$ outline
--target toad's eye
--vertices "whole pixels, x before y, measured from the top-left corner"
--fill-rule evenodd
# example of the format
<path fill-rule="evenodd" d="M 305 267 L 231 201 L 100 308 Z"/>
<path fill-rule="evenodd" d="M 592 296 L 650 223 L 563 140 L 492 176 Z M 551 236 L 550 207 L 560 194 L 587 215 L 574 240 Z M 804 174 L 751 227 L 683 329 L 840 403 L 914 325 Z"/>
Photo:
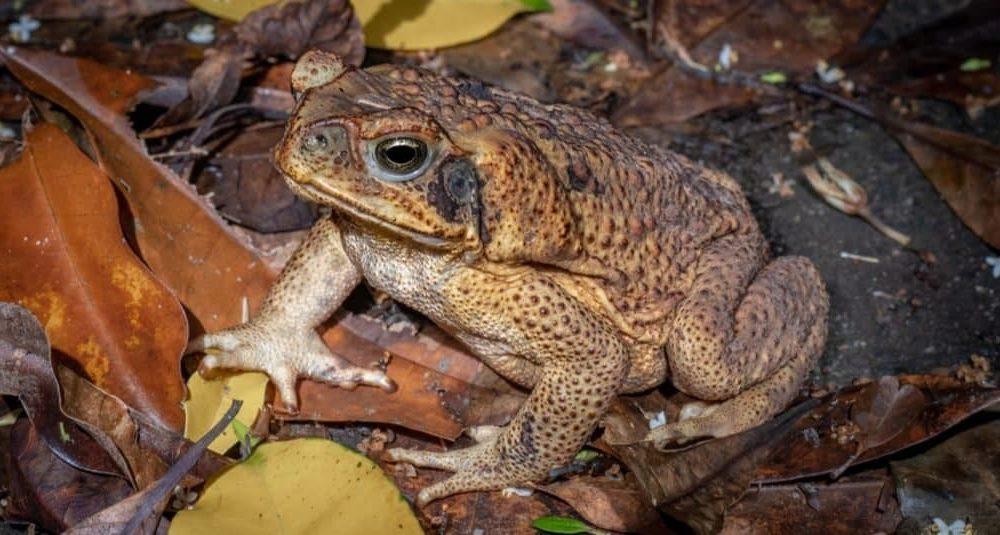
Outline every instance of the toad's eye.
<path fill-rule="evenodd" d="M 422 173 L 431 159 L 431 152 L 426 142 L 418 138 L 398 136 L 380 139 L 372 143 L 369 147 L 369 162 L 374 164 L 373 174 L 378 178 L 386 181 L 399 182 L 414 179 Z"/>

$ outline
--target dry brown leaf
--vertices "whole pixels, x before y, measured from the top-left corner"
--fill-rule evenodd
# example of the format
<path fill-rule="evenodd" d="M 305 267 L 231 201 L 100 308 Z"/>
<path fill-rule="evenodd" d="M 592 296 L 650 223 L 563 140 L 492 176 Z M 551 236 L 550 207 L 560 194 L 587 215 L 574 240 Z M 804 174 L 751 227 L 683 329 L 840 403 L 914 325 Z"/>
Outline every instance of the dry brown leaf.
<path fill-rule="evenodd" d="M 821 3 L 768 0 L 712 0 L 692 3 L 679 0 L 657 3 L 657 31 L 666 33 L 668 43 L 672 40 L 688 48 L 693 61 L 711 68 L 717 63 L 720 53 L 727 44 L 738 54 L 739 60 L 733 67 L 744 73 L 775 70 L 788 74 L 812 72 L 817 60 L 831 57 L 855 42 L 874 20 L 884 1 L 840 0 Z M 632 98 L 613 115 L 614 122 L 621 126 L 635 126 L 678 123 L 715 108 L 742 104 L 755 98 L 754 92 L 739 84 L 719 84 L 698 78 L 673 65 L 649 79 Z"/>
<path fill-rule="evenodd" d="M 180 404 L 185 395 L 178 362 L 187 340 L 187 324 L 182 309 L 166 287 L 152 275 L 127 246 L 119 225 L 117 200 L 105 174 L 85 156 L 61 130 L 50 124 L 42 124 L 26 135 L 26 148 L 19 159 L 0 171 L 0 196 L 19 210 L 5 210 L 6 218 L 0 226 L 0 246 L 5 251 L 6 261 L 0 264 L 0 300 L 17 302 L 39 316 L 56 351 L 86 373 L 89 379 L 164 426 L 176 430 L 184 426 Z"/>
<path fill-rule="evenodd" d="M 881 386 L 881 382 L 871 382 L 866 384 L 844 388 L 829 398 L 806 418 L 800 420 L 794 432 L 782 441 L 772 457 L 760 466 L 755 477 L 757 483 L 773 483 L 829 474 L 842 467 L 857 451 L 857 445 L 853 440 L 837 441 L 834 431 L 852 422 L 851 410 L 857 404 L 860 410 L 875 398 Z M 910 423 L 882 444 L 868 448 L 852 461 L 852 465 L 874 460 L 931 439 L 1000 399 L 1000 389 L 965 384 L 953 377 L 928 375 L 903 375 L 898 378 L 901 385 L 909 385 L 922 392 L 922 399 L 928 400 L 911 419 L 908 413 L 910 405 L 905 399 L 901 407 L 905 417 L 910 418 Z M 890 422 L 885 434 L 895 432 L 897 426 Z M 874 436 L 879 440 L 885 436 Z"/>
<path fill-rule="evenodd" d="M 715 532 L 721 527 L 725 511 L 745 492 L 754 476 L 758 464 L 767 458 L 778 442 L 802 417 L 817 404 L 815 400 L 801 404 L 758 427 L 733 436 L 709 440 L 684 449 L 661 452 L 650 443 L 633 443 L 648 432 L 648 421 L 643 412 L 669 409 L 656 392 L 629 403 L 625 397 L 614 403 L 604 421 L 605 431 L 603 449 L 608 449 L 634 473 L 649 500 L 661 511 L 684 522 L 700 533 Z M 643 404 L 643 411 L 639 410 L 635 403 Z"/>
<path fill-rule="evenodd" d="M 226 219 L 260 232 L 271 233 L 305 229 L 311 226 L 318 216 L 317 207 L 298 197 L 287 187 L 281 174 L 271 163 L 271 153 L 283 133 L 283 124 L 276 123 L 265 128 L 247 129 L 238 133 L 207 161 L 195 179 L 200 191 L 212 191 L 211 201 L 221 215 Z"/>
<path fill-rule="evenodd" d="M 64 412 L 60 402 L 59 385 L 51 367 L 49 342 L 39 322 L 27 309 L 13 304 L 0 302 L 0 370 L 0 394 L 18 397 L 39 439 L 58 457 L 73 467 L 95 473 L 114 476 L 128 473 L 128 463 L 114 448 L 109 439 L 93 426 Z"/>
<path fill-rule="evenodd" d="M 882 445 L 894 438 L 909 427 L 911 423 L 925 406 L 926 398 L 918 389 L 911 385 L 900 386 L 897 377 L 887 376 L 880 379 L 876 388 L 871 390 L 853 406 L 851 420 L 857 427 L 855 439 L 857 446 L 855 453 L 845 461 L 841 467 L 832 474 L 835 479 L 866 451 Z"/>
<path fill-rule="evenodd" d="M 309 49 L 318 49 L 337 54 L 345 62 L 352 65 L 361 65 L 365 51 L 361 25 L 348 0 L 295 0 L 264 7 L 249 14 L 233 29 L 240 40 L 251 46 L 255 53 L 262 56 L 296 58 Z"/>
<path fill-rule="evenodd" d="M 591 0 L 549 0 L 553 10 L 532 15 L 531 20 L 543 26 L 556 35 L 590 49 L 607 50 L 619 49 L 625 52 L 631 60 L 644 65 L 648 60 L 647 55 L 630 31 L 622 26 Z"/>
<path fill-rule="evenodd" d="M 897 137 L 928 179 L 965 224 L 978 236 L 995 248 L 1000 248 L 1000 147 L 974 137 L 917 123 L 909 123 L 910 130 L 900 133 Z"/>
<path fill-rule="evenodd" d="M 117 476 L 101 475 L 80 470 L 66 463 L 43 443 L 33 427 L 23 420 L 16 423 L 11 431 L 10 449 L 4 456 L 10 487 L 4 512 L 4 520 L 23 520 L 39 524 L 48 532 L 58 533 L 96 512 L 125 498 L 131 493 L 132 489 L 127 481 Z"/>
<path fill-rule="evenodd" d="M 664 533 L 666 527 L 658 513 L 643 495 L 634 478 L 615 479 L 582 475 L 540 487 L 541 491 L 555 496 L 569 504 L 585 520 L 592 525 L 605 530 L 632 533 Z"/>

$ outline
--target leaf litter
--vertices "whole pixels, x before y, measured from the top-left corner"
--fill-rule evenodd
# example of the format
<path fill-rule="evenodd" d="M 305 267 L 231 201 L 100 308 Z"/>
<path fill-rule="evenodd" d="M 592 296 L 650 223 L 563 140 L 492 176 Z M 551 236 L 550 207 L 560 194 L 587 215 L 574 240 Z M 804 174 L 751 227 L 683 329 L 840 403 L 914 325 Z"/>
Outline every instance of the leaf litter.
<path fill-rule="evenodd" d="M 290 106 L 285 59 L 323 42 L 349 54 L 362 54 L 360 24 L 343 2 L 311 1 L 257 11 L 235 27 L 212 25 L 215 49 L 188 80 L 156 78 L 27 49 L 6 51 L 7 67 L 32 90 L 62 106 L 87 128 L 85 147 L 107 173 L 125 204 L 122 235 L 152 272 L 187 308 L 194 332 L 233 325 L 255 307 L 296 239 L 273 232 L 305 227 L 312 216 L 303 204 L 275 225 L 283 197 L 272 173 L 270 186 L 264 178 L 266 137 L 255 131 L 255 121 L 278 121 Z M 787 522 L 797 514 L 815 517 L 813 527 L 870 526 L 872 531 L 895 529 L 906 510 L 905 497 L 879 460 L 937 436 L 997 400 L 988 365 L 973 364 L 953 377 L 925 375 L 890 377 L 820 397 L 745 435 L 696 444 L 678 452 L 657 452 L 640 445 L 607 442 L 622 419 L 646 430 L 646 414 L 663 413 L 669 422 L 682 400 L 657 394 L 619 404 L 591 446 L 605 452 L 559 472 L 565 475 L 528 497 L 502 498 L 499 493 L 457 497 L 420 512 L 425 529 L 527 530 L 535 518 L 579 514 L 593 530 L 662 531 L 663 514 L 699 530 L 782 532 L 806 525 Z M 629 124 L 685 125 L 692 117 L 723 107 L 794 98 L 801 79 L 815 74 L 847 99 L 855 97 L 857 71 L 832 57 L 855 42 L 881 7 L 872 3 L 847 15 L 839 3 L 822 11 L 801 11 L 797 3 L 674 1 L 644 7 L 606 2 L 552 2 L 553 13 L 513 20 L 481 42 L 442 52 L 379 52 L 375 61 L 413 62 L 437 70 L 454 69 L 551 99 L 570 101 Z M 349 393 L 304 382 L 300 393 L 310 418 L 337 425 L 317 428 L 288 419 L 260 385 L 251 396 L 222 388 L 200 413 L 206 428 L 234 397 L 261 399 L 266 406 L 254 424 L 259 402 L 252 402 L 242 424 L 265 436 L 298 429 L 322 436 L 355 432 L 359 422 L 393 426 L 394 433 L 368 429 L 366 452 L 377 457 L 386 443 L 437 447 L 436 437 L 452 440 L 469 424 L 504 424 L 525 397 L 429 325 L 415 333 L 391 332 L 356 311 L 339 313 L 324 335 L 331 348 L 362 364 L 388 359 L 390 372 L 403 387 L 395 398 L 367 388 Z M 81 439 L 94 463 L 148 490 L 192 444 L 153 424 L 140 412 L 63 368 L 57 368 L 66 407 L 45 409 L 51 414 L 79 412 L 86 437 L 105 435 L 99 442 Z M 995 148 L 972 136 L 879 112 L 866 115 L 889 127 L 967 225 L 989 242 L 993 234 L 988 190 Z M 930 95 L 957 103 L 974 119 L 992 107 L 987 69 L 964 70 L 952 61 L 952 78 L 928 78 L 889 90 L 908 97 Z M 106 511 L 78 529 L 117 525 L 145 499 L 138 494 L 114 507 L 119 494 L 104 491 Z M 383 465 L 406 495 L 443 474 Z M 147 97 L 144 105 L 178 110 L 138 137 L 149 122 L 132 123 L 126 114 Z M 188 488 L 233 462 L 206 451 L 182 487 Z M 19 432 L 43 433 L 60 444 L 79 428 L 33 420 Z M 512 31 L 535 46 L 509 57 L 515 39 L 500 38 Z M 260 159 L 255 167 L 244 168 L 220 157 L 240 158 L 244 153 Z M 222 453 L 241 439 L 231 425 L 228 438 L 214 448 Z M 209 181 L 200 170 L 206 156 L 220 175 Z M 101 419 L 86 409 L 97 404 L 115 408 Z M 83 519 L 79 516 L 50 524 L 59 531 Z M 119 12 L 112 1 L 105 12 L 86 11 L 97 19 Z M 184 502 L 197 507 L 197 492 L 180 490 Z M 147 3 L 148 12 L 174 8 L 165 1 Z M 925 513 L 908 512 L 906 521 L 929 523 Z M 244 136 L 249 152 L 226 138 Z M 27 380 L 19 377 L 9 390 L 16 395 Z M 962 60 L 990 57 L 977 48 Z M 754 9 L 767 23 L 753 27 Z M 44 398 L 61 388 L 51 380 Z M 362 1 L 360 23 L 370 27 Z M 140 454 L 158 458 L 142 467 Z M 380 33 L 365 31 L 370 45 Z M 187 182 L 198 180 L 200 196 Z M 125 442 L 130 433 L 146 440 Z"/>

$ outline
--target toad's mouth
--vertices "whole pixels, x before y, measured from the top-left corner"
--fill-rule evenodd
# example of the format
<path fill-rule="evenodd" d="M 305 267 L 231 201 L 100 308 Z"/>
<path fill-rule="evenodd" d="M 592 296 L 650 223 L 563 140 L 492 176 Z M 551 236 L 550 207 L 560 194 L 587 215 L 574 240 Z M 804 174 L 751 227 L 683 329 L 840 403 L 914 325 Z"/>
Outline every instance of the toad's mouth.
<path fill-rule="evenodd" d="M 336 210 L 369 224 L 384 228 L 390 232 L 403 236 L 417 243 L 433 248 L 445 248 L 449 244 L 447 240 L 418 231 L 402 225 L 385 220 L 357 201 L 315 182 L 307 183 L 299 182 L 285 175 L 286 181 L 290 182 L 298 193 L 314 201 L 331 206 Z"/>

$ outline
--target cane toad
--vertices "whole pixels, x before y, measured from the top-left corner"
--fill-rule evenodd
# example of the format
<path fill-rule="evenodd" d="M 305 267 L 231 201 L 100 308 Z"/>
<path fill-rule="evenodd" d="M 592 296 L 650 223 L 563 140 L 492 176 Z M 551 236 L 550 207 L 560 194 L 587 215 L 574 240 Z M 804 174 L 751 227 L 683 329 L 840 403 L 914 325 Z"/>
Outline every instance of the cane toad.
<path fill-rule="evenodd" d="M 315 330 L 363 279 L 442 326 L 498 373 L 532 392 L 508 426 L 475 429 L 473 447 L 444 452 L 391 449 L 391 459 L 456 472 L 449 479 L 421 490 L 420 503 L 456 493 L 499 488 L 536 481 L 575 456 L 616 394 L 652 389 L 669 377 L 676 388 L 698 399 L 717 402 L 704 411 L 650 432 L 650 439 L 660 441 L 732 435 L 768 420 L 794 397 L 825 343 L 828 301 L 823 282 L 810 260 L 789 256 L 772 259 L 740 188 L 730 177 L 623 134 L 592 114 L 564 105 L 548 105 L 474 81 L 453 79 L 390 64 L 359 70 L 324 52 L 310 52 L 301 58 L 291 76 L 298 103 L 275 155 L 278 166 L 295 192 L 332 210 L 332 216 L 318 222 L 285 268 L 256 317 L 244 325 L 200 338 L 191 348 L 208 352 L 201 366 L 262 370 L 270 376 L 285 403 L 294 408 L 296 379 L 306 377 L 345 387 L 368 384 L 392 390 L 393 384 L 380 370 L 359 368 L 328 352 Z"/>

